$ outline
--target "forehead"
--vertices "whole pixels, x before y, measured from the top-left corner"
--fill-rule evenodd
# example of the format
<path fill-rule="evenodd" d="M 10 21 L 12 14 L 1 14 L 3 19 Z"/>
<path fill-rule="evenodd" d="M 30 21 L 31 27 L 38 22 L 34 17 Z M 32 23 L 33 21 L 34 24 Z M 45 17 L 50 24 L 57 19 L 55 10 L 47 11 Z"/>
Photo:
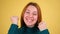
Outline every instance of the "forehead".
<path fill-rule="evenodd" d="M 37 8 L 35 6 L 31 5 L 30 4 L 27 8 L 27 10 L 33 11 L 37 11 Z"/>

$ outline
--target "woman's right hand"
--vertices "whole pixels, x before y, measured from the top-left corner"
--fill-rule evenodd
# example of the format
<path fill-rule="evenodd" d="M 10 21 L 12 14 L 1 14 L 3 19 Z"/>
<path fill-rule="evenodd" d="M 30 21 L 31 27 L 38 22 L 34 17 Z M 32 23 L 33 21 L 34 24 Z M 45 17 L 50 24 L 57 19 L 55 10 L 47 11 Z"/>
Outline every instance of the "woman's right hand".
<path fill-rule="evenodd" d="M 12 23 L 17 25 L 18 23 L 18 19 L 19 21 L 18 16 L 13 16 L 12 15 L 11 20 Z"/>

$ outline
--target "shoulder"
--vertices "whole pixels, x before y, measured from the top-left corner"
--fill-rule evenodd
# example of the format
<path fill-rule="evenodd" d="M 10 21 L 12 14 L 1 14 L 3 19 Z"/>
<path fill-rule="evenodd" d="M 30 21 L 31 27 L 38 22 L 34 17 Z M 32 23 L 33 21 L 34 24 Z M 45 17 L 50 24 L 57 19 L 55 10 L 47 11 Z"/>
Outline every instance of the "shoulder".
<path fill-rule="evenodd" d="M 25 27 L 20 27 L 19 30 L 21 32 L 23 32 L 25 29 Z"/>

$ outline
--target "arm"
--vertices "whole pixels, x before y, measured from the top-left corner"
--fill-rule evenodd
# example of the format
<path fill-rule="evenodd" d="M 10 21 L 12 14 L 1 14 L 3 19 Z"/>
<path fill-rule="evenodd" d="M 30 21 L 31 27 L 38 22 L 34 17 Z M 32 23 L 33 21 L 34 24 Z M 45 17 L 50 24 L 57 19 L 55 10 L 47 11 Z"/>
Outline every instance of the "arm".
<path fill-rule="evenodd" d="M 38 30 L 38 34 L 50 34 L 48 30 L 49 29 L 46 29 L 42 31 Z"/>
<path fill-rule="evenodd" d="M 41 34 L 49 34 L 49 33 L 48 29 L 46 29 L 42 31 L 41 30 Z"/>
<path fill-rule="evenodd" d="M 11 19 L 12 24 L 8 32 L 8 34 L 17 34 L 18 32 L 18 25 L 17 27 L 18 21 L 18 17 L 16 16 L 12 16 Z"/>
<path fill-rule="evenodd" d="M 41 33 L 42 34 L 49 34 L 49 32 L 47 28 L 46 23 L 42 21 L 43 22 L 40 22 L 38 26 L 39 30 L 39 34 Z"/>
<path fill-rule="evenodd" d="M 14 34 L 18 33 L 18 26 L 14 24 L 12 24 L 8 32 L 8 34 Z"/>

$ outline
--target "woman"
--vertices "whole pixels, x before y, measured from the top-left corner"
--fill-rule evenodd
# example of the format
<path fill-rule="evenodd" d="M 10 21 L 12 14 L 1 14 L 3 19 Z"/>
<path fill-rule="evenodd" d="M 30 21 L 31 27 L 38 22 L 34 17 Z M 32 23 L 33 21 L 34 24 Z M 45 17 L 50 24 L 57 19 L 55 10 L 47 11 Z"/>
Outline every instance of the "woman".
<path fill-rule="evenodd" d="M 8 34 L 49 34 L 49 32 L 46 26 L 45 22 L 42 21 L 41 11 L 40 8 L 36 3 L 30 2 L 30 3 L 26 5 L 22 12 L 21 17 L 21 28 L 18 28 L 18 24 L 17 26 L 18 22 L 18 17 L 16 16 L 11 17 L 12 24 L 8 32 Z"/>

